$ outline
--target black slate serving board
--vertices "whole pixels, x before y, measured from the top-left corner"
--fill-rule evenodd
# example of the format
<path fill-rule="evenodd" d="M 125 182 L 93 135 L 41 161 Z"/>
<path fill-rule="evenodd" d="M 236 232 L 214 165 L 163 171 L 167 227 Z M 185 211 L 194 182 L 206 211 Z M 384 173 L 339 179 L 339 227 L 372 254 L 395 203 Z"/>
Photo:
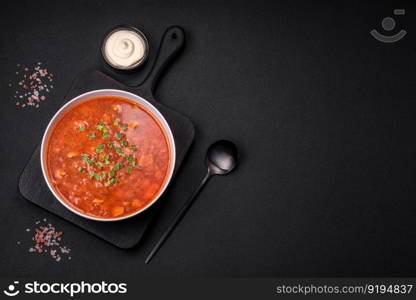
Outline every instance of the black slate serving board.
<path fill-rule="evenodd" d="M 181 28 L 174 26 L 167 29 L 160 44 L 157 57 L 149 74 L 142 84 L 137 87 L 126 86 L 97 70 L 88 70 L 83 72 L 74 80 L 73 84 L 65 98 L 63 104 L 67 102 L 76 96 L 91 90 L 108 88 L 125 90 L 136 94 L 146 99 L 159 109 L 169 124 L 174 135 L 177 155 L 176 159 L 175 174 L 180 166 L 194 138 L 194 126 L 188 118 L 157 102 L 153 96 L 157 81 L 162 72 L 180 51 L 184 44 L 184 33 Z M 153 218 L 162 201 L 168 200 L 163 196 L 150 208 L 139 215 L 123 221 L 113 222 L 102 222 L 85 219 L 67 210 L 53 195 L 49 190 L 44 180 L 40 164 L 40 144 L 34 152 L 23 171 L 19 181 L 19 188 L 21 193 L 26 199 L 47 210 L 69 221 L 87 231 L 118 247 L 126 249 L 135 246 L 141 239 L 146 229 Z"/>

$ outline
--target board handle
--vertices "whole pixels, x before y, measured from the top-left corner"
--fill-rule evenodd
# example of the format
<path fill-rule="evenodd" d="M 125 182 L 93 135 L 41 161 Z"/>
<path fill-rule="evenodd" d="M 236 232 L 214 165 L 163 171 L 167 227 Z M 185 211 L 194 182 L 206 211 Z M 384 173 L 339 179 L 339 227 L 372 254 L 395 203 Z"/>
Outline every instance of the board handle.
<path fill-rule="evenodd" d="M 138 86 L 144 93 L 149 94 L 154 100 L 153 94 L 159 79 L 161 75 L 166 68 L 173 60 L 183 47 L 185 40 L 185 32 L 181 27 L 177 26 L 170 26 L 165 32 L 160 43 L 155 61 L 149 73 L 142 83 Z"/>

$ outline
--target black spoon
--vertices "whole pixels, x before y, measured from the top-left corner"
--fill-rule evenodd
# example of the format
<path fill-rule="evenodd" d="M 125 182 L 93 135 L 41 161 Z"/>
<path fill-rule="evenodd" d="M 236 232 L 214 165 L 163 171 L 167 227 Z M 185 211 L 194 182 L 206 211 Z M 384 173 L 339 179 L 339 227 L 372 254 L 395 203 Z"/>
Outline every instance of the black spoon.
<path fill-rule="evenodd" d="M 145 261 L 146 265 L 150 261 L 179 222 L 193 203 L 196 197 L 202 189 L 209 178 L 214 175 L 225 175 L 231 172 L 236 167 L 238 160 L 238 153 L 237 148 L 234 143 L 226 140 L 221 140 L 212 144 L 208 149 L 206 155 L 206 164 L 208 168 L 208 172 L 197 189 L 194 192 L 178 213 L 171 224 L 163 234 L 148 256 Z"/>

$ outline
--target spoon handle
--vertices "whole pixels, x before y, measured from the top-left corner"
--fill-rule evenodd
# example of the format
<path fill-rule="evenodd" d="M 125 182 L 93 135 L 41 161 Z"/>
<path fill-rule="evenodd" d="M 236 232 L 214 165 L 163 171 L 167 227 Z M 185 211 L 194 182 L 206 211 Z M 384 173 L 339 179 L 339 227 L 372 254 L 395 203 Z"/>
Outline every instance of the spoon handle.
<path fill-rule="evenodd" d="M 148 256 L 145 261 L 146 265 L 149 262 L 159 249 L 181 220 L 188 210 L 192 205 L 197 196 L 200 192 L 208 180 L 211 176 L 212 175 L 210 171 L 208 171 L 206 175 L 203 179 L 198 187 L 193 193 L 191 196 L 185 203 L 179 211 L 172 222 L 153 248 L 149 255 Z"/>

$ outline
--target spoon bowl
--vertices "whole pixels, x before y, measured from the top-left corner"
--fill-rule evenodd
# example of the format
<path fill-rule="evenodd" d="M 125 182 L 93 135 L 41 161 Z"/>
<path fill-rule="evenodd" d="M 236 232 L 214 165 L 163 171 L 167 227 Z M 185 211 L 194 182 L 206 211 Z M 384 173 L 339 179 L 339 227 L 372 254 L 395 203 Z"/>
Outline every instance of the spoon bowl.
<path fill-rule="evenodd" d="M 224 175 L 229 173 L 234 170 L 238 162 L 238 151 L 236 145 L 230 141 L 226 140 L 221 140 L 214 143 L 208 148 L 206 156 L 206 162 L 210 175 Z"/>

